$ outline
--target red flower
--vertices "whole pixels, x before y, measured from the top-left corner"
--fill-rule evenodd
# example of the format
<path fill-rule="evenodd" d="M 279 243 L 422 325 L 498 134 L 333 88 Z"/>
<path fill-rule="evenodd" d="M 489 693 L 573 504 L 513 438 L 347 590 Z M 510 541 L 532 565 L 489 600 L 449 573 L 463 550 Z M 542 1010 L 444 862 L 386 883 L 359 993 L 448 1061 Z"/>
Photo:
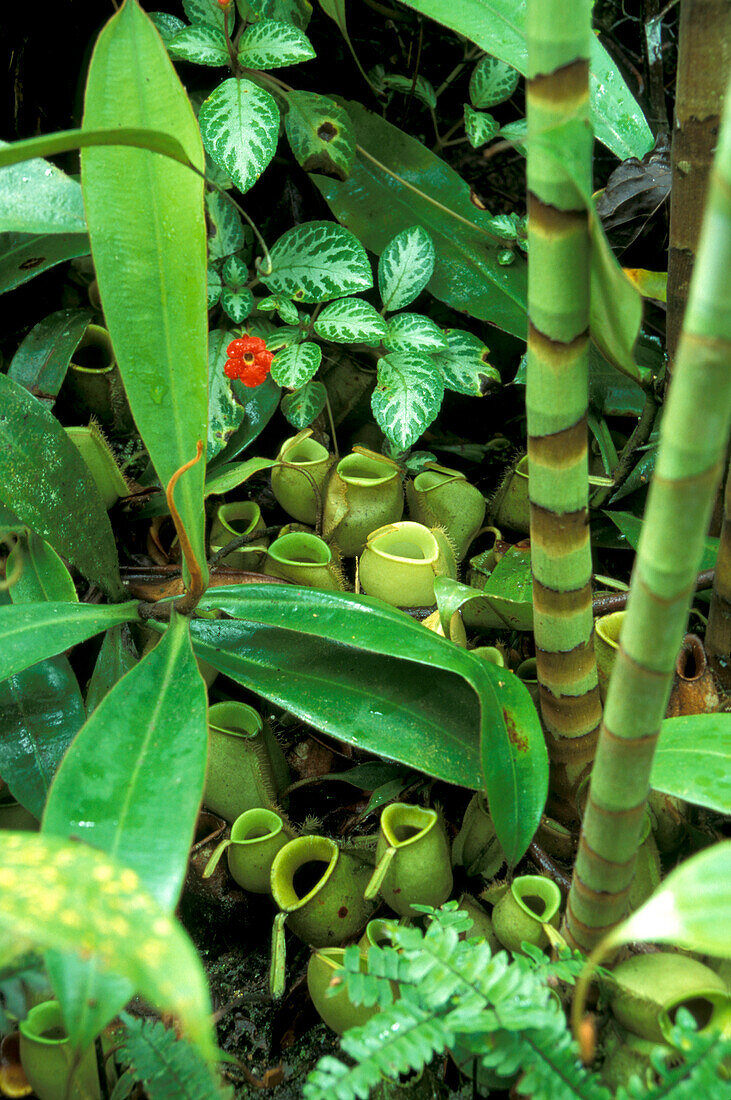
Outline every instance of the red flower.
<path fill-rule="evenodd" d="M 253 336 L 245 336 L 233 340 L 228 346 L 227 351 L 228 357 L 223 370 L 228 378 L 240 380 L 246 386 L 252 388 L 262 384 L 265 380 L 270 370 L 273 354 L 266 350 L 266 344 L 262 338 Z"/>

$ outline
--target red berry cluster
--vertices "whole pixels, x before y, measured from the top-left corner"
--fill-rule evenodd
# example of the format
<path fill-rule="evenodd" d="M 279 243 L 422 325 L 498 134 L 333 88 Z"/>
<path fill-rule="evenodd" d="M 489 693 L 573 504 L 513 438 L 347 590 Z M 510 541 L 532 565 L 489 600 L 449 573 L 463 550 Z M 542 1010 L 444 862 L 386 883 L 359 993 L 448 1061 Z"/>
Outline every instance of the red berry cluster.
<path fill-rule="evenodd" d="M 224 369 L 226 376 L 231 379 L 240 379 L 245 386 L 252 388 L 263 383 L 270 371 L 273 354 L 266 350 L 265 342 L 262 338 L 253 336 L 245 336 L 233 340 L 227 347 L 228 358 L 225 364 Z"/>

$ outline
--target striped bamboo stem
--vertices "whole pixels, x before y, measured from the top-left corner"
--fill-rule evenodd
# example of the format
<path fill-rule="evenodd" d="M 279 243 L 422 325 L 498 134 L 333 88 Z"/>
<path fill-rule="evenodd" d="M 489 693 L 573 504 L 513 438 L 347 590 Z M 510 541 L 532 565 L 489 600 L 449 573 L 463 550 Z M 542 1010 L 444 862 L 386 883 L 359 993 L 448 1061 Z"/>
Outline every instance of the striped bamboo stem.
<path fill-rule="evenodd" d="M 656 470 L 650 490 L 614 672 L 610 683 L 566 915 L 566 930 L 569 940 L 586 952 L 624 916 L 647 799 L 653 757 L 672 682 L 673 667 L 681 645 L 714 497 L 723 470 L 731 416 L 731 268 L 731 96 L 727 96 L 718 148 L 710 179 L 708 200 L 672 382 L 662 424 Z"/>
<path fill-rule="evenodd" d="M 731 691 L 731 469 L 727 474 L 724 501 L 724 514 L 705 639 L 705 646 L 710 665 L 720 685 L 727 691 Z"/>
<path fill-rule="evenodd" d="M 529 0 L 527 11 L 528 75 L 527 87 L 529 239 L 527 409 L 535 641 L 542 717 L 553 766 L 553 789 L 569 787 L 593 757 L 601 715 L 593 641 L 591 578 L 592 571 L 588 509 L 587 430 L 590 250 L 587 212 L 562 164 L 569 158 L 581 177 L 577 182 L 586 193 L 591 190 L 592 134 L 589 122 L 589 55 L 591 35 L 591 0 Z M 560 143 L 550 133 L 557 127 L 563 127 Z"/>

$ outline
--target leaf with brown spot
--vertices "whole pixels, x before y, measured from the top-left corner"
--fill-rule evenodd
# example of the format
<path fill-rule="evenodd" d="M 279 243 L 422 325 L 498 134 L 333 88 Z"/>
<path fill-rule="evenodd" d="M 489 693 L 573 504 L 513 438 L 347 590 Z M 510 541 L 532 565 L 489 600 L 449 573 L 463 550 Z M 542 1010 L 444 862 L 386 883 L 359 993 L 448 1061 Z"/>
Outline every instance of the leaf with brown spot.
<path fill-rule="evenodd" d="M 313 93 L 296 91 L 287 96 L 288 109 L 285 119 L 285 130 L 294 156 L 305 170 L 318 172 L 343 180 L 349 176 L 355 157 L 355 144 L 350 121 L 346 111 L 330 98 Z"/>

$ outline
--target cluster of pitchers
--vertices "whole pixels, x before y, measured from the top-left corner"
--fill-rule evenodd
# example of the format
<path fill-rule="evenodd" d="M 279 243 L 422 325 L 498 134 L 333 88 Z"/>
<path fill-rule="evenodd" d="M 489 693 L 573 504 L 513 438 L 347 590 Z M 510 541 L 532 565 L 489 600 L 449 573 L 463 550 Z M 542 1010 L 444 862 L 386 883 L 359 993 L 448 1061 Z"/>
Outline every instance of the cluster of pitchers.
<path fill-rule="evenodd" d="M 434 578 L 443 575 L 456 578 L 458 566 L 484 520 L 486 505 L 483 495 L 458 472 L 434 464 L 406 483 L 405 490 L 399 466 L 387 457 L 359 448 L 337 461 L 306 429 L 282 444 L 271 478 L 272 491 L 279 504 L 293 520 L 270 545 L 263 537 L 226 556 L 223 563 L 236 569 L 259 571 L 301 585 L 336 590 L 347 587 L 341 565 L 343 558 L 357 558 L 360 590 L 402 608 L 434 605 Z M 211 547 L 214 552 L 239 535 L 255 535 L 265 526 L 257 503 L 248 501 L 219 504 L 211 529 Z M 410 519 L 403 520 L 405 495 Z M 313 529 L 322 520 L 322 538 Z"/>

